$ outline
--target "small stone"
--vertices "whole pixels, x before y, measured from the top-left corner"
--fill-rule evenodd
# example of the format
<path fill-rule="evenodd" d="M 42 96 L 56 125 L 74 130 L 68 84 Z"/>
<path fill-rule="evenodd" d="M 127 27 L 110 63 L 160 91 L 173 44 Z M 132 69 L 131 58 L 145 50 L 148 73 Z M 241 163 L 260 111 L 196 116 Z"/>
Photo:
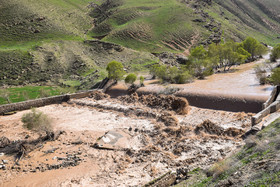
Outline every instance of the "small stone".
<path fill-rule="evenodd" d="M 4 156 L 5 154 L 4 153 L 0 153 L 0 157 Z"/>
<path fill-rule="evenodd" d="M 6 160 L 2 160 L 3 165 L 4 164 L 8 164 L 8 161 Z"/>
<path fill-rule="evenodd" d="M 58 160 L 67 160 L 67 157 L 57 157 Z"/>
<path fill-rule="evenodd" d="M 57 156 L 56 156 L 51 159 L 53 160 L 57 159 Z"/>

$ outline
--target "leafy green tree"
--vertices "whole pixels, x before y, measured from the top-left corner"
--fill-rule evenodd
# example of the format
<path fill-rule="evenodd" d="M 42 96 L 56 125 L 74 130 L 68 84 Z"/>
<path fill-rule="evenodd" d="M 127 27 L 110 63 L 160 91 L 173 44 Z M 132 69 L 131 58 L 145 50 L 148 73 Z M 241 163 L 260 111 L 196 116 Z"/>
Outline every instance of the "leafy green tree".
<path fill-rule="evenodd" d="M 121 62 L 113 61 L 111 62 L 107 65 L 106 70 L 107 70 L 109 79 L 119 80 L 123 79 L 123 77 L 125 74 L 124 68 Z"/>
<path fill-rule="evenodd" d="M 278 44 L 278 45 L 274 47 L 271 53 L 270 57 L 270 61 L 272 62 L 276 62 L 276 60 L 280 58 L 280 44 Z"/>
<path fill-rule="evenodd" d="M 252 59 L 256 56 L 260 56 L 266 53 L 267 52 L 267 48 L 260 43 L 260 42 L 255 39 L 251 37 L 247 37 L 242 43 L 244 49 L 251 54 L 251 59 Z"/>
<path fill-rule="evenodd" d="M 191 52 L 189 60 L 191 61 L 191 68 L 193 68 L 195 76 L 201 79 L 205 78 L 204 71 L 207 70 L 212 67 L 212 63 L 209 59 L 208 57 L 208 53 L 203 46 L 199 46 L 191 50 Z"/>
<path fill-rule="evenodd" d="M 279 85 L 280 83 L 280 68 L 275 68 L 277 69 L 274 69 L 270 78 L 270 81 L 275 85 Z"/>
<path fill-rule="evenodd" d="M 224 64 L 223 62 L 224 69 L 225 71 L 227 66 L 228 67 L 227 71 L 228 70 L 233 66 L 235 65 L 244 63 L 245 61 L 248 57 L 249 53 L 244 50 L 238 43 L 231 41 L 229 41 L 222 46 L 223 54 Z"/>
<path fill-rule="evenodd" d="M 218 68 L 221 63 L 222 65 L 223 60 L 222 55 L 221 56 L 222 52 L 221 45 L 219 44 L 215 44 L 213 43 L 209 45 L 208 48 L 207 53 L 208 51 L 208 57 L 211 62 L 212 62 L 213 66 L 215 66 L 215 70 L 216 69 Z"/>
<path fill-rule="evenodd" d="M 137 77 L 134 73 L 132 73 L 128 75 L 127 76 L 125 79 L 125 83 L 132 84 L 136 81 Z"/>
<path fill-rule="evenodd" d="M 261 56 L 267 53 L 268 52 L 268 48 L 262 44 L 260 43 L 257 48 L 256 50 L 256 54 L 259 56 Z"/>

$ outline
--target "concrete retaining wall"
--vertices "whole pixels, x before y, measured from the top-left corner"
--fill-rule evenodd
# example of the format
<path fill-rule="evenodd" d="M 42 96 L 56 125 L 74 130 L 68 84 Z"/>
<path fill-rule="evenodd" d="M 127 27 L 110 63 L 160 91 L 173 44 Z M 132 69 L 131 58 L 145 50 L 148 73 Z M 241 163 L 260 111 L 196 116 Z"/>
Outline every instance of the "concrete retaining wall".
<path fill-rule="evenodd" d="M 37 99 L 33 100 L 30 100 L 22 102 L 9 104 L 4 105 L 0 105 L 0 115 L 4 115 L 3 114 L 15 111 L 27 110 L 33 108 L 40 107 L 53 104 L 59 104 L 63 102 L 67 102 L 70 99 L 77 99 L 81 98 L 88 97 L 93 90 L 91 90 L 89 91 L 71 94 L 62 95 L 44 98 Z"/>
<path fill-rule="evenodd" d="M 276 86 L 273 90 L 270 97 L 263 105 L 263 110 L 255 115 L 254 117 L 253 115 L 251 122 L 252 120 L 252 126 L 254 126 L 261 122 L 263 119 L 264 118 L 270 114 L 275 112 L 279 110 L 280 108 L 280 93 L 279 95 L 280 90 L 280 86 Z"/>

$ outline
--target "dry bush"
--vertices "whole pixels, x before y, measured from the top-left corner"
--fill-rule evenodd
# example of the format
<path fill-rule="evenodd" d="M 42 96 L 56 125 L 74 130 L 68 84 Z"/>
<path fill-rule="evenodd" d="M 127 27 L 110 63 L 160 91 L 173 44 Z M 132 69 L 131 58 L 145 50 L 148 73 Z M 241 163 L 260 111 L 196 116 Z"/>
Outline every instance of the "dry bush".
<path fill-rule="evenodd" d="M 24 114 L 21 119 L 23 123 L 23 127 L 29 129 L 29 130 L 33 130 L 38 132 L 42 131 L 44 132 L 48 132 L 52 131 L 51 119 L 45 114 L 33 108 L 30 113 Z"/>
<path fill-rule="evenodd" d="M 225 160 L 223 160 L 216 163 L 208 170 L 208 176 L 209 174 L 214 177 L 213 178 L 214 180 L 218 178 L 219 176 L 227 171 L 231 168 L 233 161 L 234 160 L 228 159 Z"/>

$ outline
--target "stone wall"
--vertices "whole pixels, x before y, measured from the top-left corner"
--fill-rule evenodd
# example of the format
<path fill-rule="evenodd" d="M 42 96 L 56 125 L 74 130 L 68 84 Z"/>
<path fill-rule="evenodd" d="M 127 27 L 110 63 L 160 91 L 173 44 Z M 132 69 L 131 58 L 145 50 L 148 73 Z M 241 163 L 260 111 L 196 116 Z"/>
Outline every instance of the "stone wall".
<path fill-rule="evenodd" d="M 0 105 L 0 115 L 4 115 L 6 113 L 10 113 L 8 112 L 27 110 L 33 108 L 40 107 L 53 104 L 59 104 L 63 102 L 67 102 L 70 99 L 77 99 L 81 98 L 88 97 L 93 90 L 91 90 L 89 91 L 71 94 L 68 94 L 56 96 L 51 97 L 43 98 L 21 102 L 3 105 Z"/>

